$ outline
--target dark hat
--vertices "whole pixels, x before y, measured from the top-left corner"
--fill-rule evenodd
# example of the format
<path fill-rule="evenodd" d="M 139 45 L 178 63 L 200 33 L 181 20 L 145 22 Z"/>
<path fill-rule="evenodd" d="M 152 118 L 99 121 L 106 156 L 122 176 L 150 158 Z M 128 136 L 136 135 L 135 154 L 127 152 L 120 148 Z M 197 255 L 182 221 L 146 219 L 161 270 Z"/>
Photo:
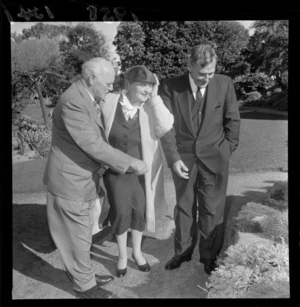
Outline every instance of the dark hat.
<path fill-rule="evenodd" d="M 156 83 L 156 80 L 152 72 L 144 66 L 142 65 L 136 65 L 138 66 L 134 66 L 127 71 L 125 75 L 125 78 L 131 81 L 136 82 L 146 82 L 154 84 Z"/>

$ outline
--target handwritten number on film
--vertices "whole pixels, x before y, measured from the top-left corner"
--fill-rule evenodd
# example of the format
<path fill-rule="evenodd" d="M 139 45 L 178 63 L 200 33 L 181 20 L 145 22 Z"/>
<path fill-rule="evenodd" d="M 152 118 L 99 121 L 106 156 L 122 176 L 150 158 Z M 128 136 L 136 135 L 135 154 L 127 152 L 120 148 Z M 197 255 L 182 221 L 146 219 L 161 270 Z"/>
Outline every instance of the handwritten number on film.
<path fill-rule="evenodd" d="M 23 8 L 21 5 L 20 8 L 21 11 L 17 16 L 21 18 L 25 18 L 28 22 L 32 17 L 34 17 L 40 20 L 40 19 L 44 18 L 44 15 L 42 14 L 38 14 L 38 8 L 34 7 L 34 9 L 32 10 L 28 9 L 27 13 Z M 46 5 L 45 8 L 48 15 L 51 19 L 54 19 L 54 17 L 52 13 L 48 7 Z"/>
<path fill-rule="evenodd" d="M 126 14 L 127 13 L 125 9 L 121 7 L 116 7 L 113 9 L 113 13 L 111 13 L 110 9 L 106 7 L 104 7 L 99 9 L 99 11 L 104 12 L 103 21 L 114 21 L 116 17 L 117 22 L 118 21 L 122 21 L 122 19 Z M 29 9 L 26 11 L 21 5 L 20 8 L 20 12 L 17 16 L 21 18 L 25 18 L 28 22 L 30 19 L 35 17 L 39 20 L 43 19 L 44 15 L 38 13 L 38 8 L 34 7 L 34 9 Z M 95 21 L 93 20 L 97 20 L 97 9 L 94 5 L 90 5 L 86 8 L 88 9 L 90 13 L 90 20 Z M 49 17 L 49 18 L 54 19 L 54 16 L 49 8 L 50 7 L 45 6 L 45 9 Z M 138 21 L 138 19 L 135 14 L 134 15 L 131 11 L 131 15 L 134 21 Z"/>

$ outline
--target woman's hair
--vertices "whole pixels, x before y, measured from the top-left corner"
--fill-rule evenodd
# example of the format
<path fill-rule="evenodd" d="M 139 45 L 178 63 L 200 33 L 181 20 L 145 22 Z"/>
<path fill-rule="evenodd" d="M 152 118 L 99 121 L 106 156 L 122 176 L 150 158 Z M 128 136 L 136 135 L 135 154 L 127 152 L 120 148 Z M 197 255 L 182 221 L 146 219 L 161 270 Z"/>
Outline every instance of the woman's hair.
<path fill-rule="evenodd" d="M 200 44 L 192 48 L 191 52 L 190 53 L 190 64 L 193 65 L 199 62 L 202 67 L 206 66 L 212 62 L 214 60 L 218 61 L 217 60 L 217 55 L 216 55 L 214 47 L 213 48 L 212 44 L 206 43 L 208 44 Z"/>

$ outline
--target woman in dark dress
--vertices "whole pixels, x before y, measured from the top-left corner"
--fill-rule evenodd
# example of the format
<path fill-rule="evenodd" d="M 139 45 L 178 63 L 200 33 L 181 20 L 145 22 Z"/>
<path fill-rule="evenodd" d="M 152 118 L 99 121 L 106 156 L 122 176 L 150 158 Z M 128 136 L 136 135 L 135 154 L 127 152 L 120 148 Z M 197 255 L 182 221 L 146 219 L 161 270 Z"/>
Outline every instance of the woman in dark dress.
<path fill-rule="evenodd" d="M 125 275 L 127 271 L 127 233 L 131 228 L 132 250 L 132 256 L 139 269 L 146 272 L 150 270 L 150 266 L 142 253 L 141 248 L 142 235 L 144 230 L 155 232 L 155 206 L 166 206 L 164 195 L 164 185 L 162 163 L 162 151 L 159 138 L 172 128 L 173 122 L 173 116 L 165 106 L 157 92 L 159 83 L 157 77 L 144 66 L 140 65 L 131 68 L 125 75 L 125 90 L 118 93 L 110 93 L 102 106 L 102 112 L 106 132 L 110 145 L 132 156 L 145 161 L 148 166 L 149 170 L 145 175 L 140 176 L 129 170 L 124 174 L 120 174 L 108 169 L 104 176 L 104 181 L 110 206 L 110 219 L 113 232 L 116 236 L 119 253 L 116 276 L 120 277 Z"/>

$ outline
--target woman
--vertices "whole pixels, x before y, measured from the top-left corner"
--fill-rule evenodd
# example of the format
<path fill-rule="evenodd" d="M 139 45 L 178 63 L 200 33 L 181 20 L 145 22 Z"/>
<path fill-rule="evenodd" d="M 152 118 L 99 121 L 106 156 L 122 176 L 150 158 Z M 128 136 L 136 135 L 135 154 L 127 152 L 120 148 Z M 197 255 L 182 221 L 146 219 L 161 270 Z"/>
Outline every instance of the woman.
<path fill-rule="evenodd" d="M 110 214 L 112 230 L 116 237 L 119 253 L 116 275 L 120 277 L 125 275 L 127 271 L 127 231 L 131 228 L 132 250 L 132 256 L 140 270 L 146 272 L 150 270 L 150 266 L 144 257 L 141 250 L 142 234 L 144 230 L 155 232 L 155 218 L 154 207 L 165 205 L 163 185 L 162 151 L 159 138 L 172 128 L 173 122 L 173 116 L 165 106 L 157 92 L 159 83 L 157 77 L 144 66 L 140 65 L 131 68 L 125 75 L 125 90 L 118 93 L 111 93 L 107 95 L 105 102 L 101 105 L 106 134 L 111 145 L 128 154 L 145 161 L 150 170 L 144 175 L 139 176 L 129 169 L 125 174 L 120 174 L 108 169 L 104 176 L 104 182 L 111 210 Z"/>

